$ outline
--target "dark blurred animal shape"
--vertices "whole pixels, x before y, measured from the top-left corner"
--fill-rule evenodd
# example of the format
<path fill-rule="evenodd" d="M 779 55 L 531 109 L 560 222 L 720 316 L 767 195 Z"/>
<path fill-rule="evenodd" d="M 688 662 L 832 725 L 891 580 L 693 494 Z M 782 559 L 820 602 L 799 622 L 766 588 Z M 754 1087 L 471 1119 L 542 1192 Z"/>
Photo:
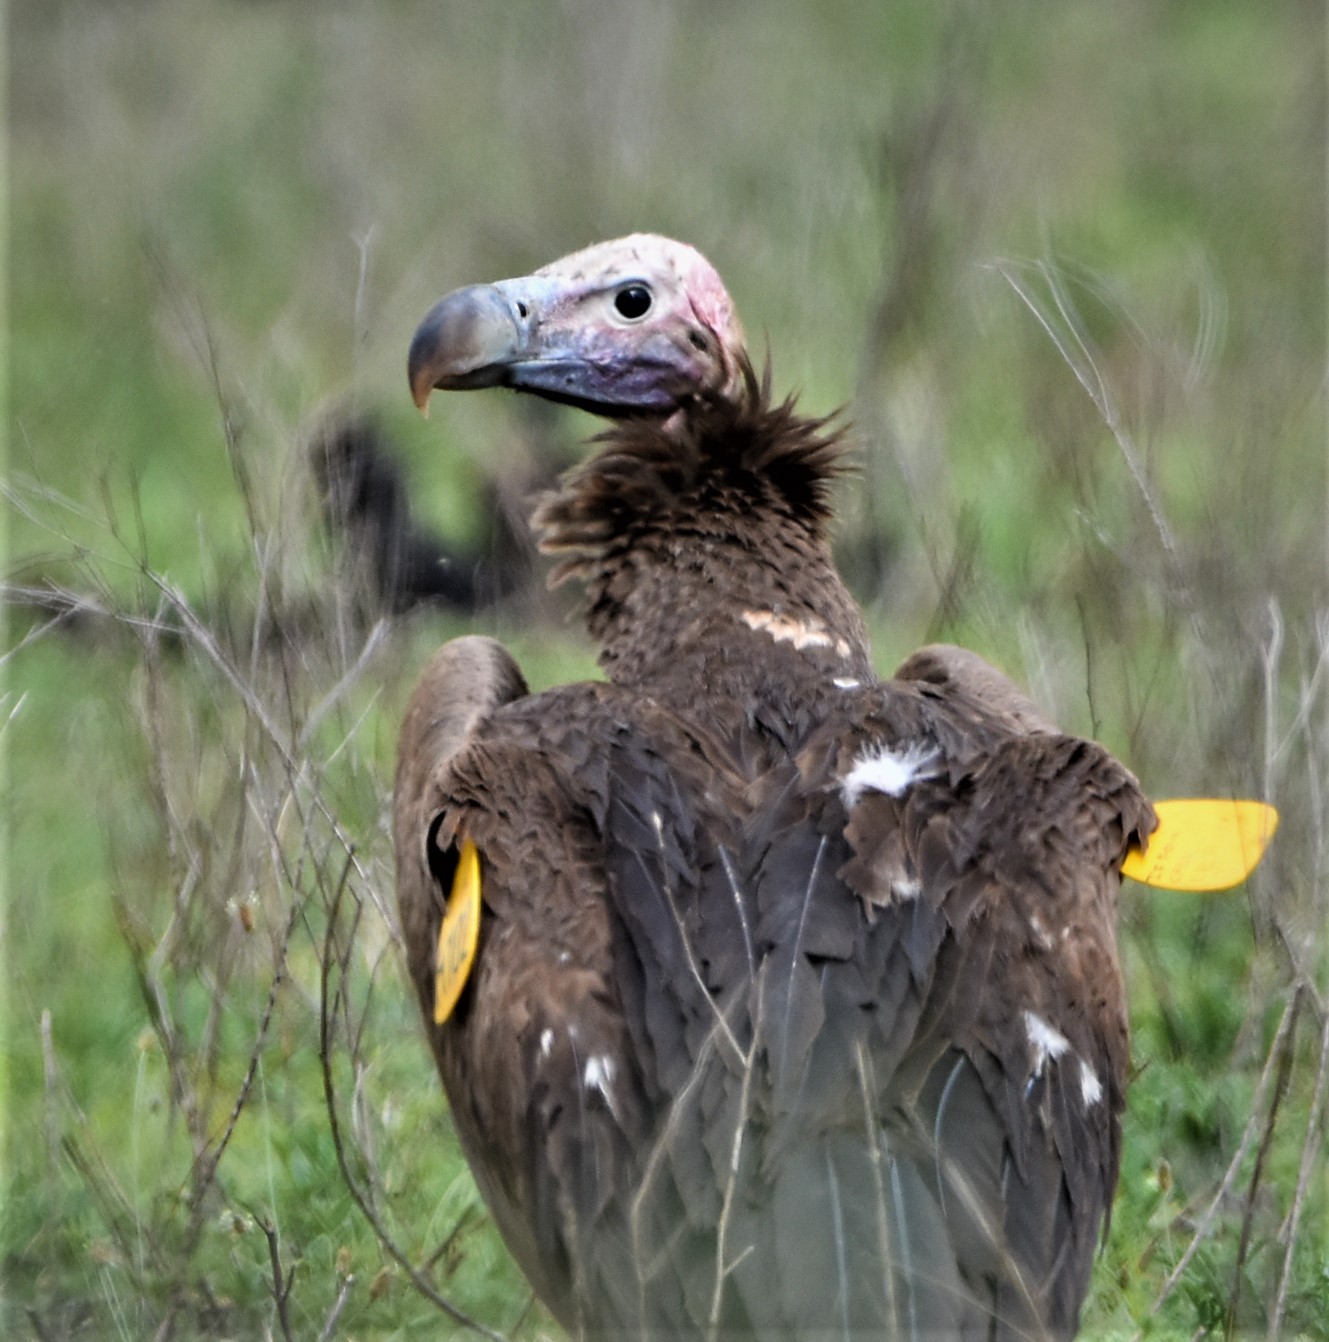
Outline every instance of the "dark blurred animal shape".
<path fill-rule="evenodd" d="M 310 458 L 325 524 L 346 552 L 360 588 L 376 610 L 397 613 L 425 604 L 471 614 L 526 587 L 532 575 L 533 544 L 515 503 L 497 482 L 485 482 L 478 511 L 488 523 L 488 533 L 474 549 L 467 552 L 421 522 L 412 506 L 407 473 L 387 433 L 368 416 L 334 416 L 321 425 L 311 443 Z"/>

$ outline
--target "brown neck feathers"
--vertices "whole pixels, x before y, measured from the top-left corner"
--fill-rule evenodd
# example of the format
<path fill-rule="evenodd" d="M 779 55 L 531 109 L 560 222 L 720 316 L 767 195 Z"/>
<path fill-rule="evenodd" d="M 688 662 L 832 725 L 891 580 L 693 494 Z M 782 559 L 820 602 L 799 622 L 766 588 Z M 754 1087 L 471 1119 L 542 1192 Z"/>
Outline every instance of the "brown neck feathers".
<path fill-rule="evenodd" d="M 777 638 L 816 660 L 824 650 L 827 671 L 842 663 L 866 667 L 866 642 L 860 615 L 837 575 L 826 538 L 831 484 L 844 471 L 842 430 L 827 420 L 800 416 L 792 399 L 772 405 L 768 375 L 759 381 L 749 364 L 740 402 L 700 405 L 665 428 L 653 421 L 627 421 L 597 438 L 601 450 L 541 502 L 532 520 L 543 551 L 561 556 L 550 584 L 577 578 L 586 585 L 588 629 L 602 645 L 601 662 L 615 681 L 652 681 L 670 670 L 676 677 L 761 653 Z"/>

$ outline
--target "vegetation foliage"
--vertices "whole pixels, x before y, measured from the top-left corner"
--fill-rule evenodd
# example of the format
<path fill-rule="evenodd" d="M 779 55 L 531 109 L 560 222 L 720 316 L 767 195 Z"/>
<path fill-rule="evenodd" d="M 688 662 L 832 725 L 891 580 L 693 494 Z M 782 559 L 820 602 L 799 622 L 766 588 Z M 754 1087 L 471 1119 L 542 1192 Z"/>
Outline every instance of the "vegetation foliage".
<path fill-rule="evenodd" d="M 464 1168 L 408 997 L 394 928 L 388 807 L 399 712 L 430 647 L 469 624 L 434 612 L 383 616 L 319 514 L 307 443 L 328 417 L 374 410 L 399 444 L 419 511 L 455 539 L 485 543 L 485 482 L 564 455 L 591 423 L 573 412 L 534 418 L 506 397 L 437 398 L 430 423 L 415 421 L 405 391 L 405 345 L 428 304 L 456 283 L 523 272 L 587 241 L 647 227 L 700 245 L 730 282 L 753 342 L 814 412 L 848 404 L 862 465 L 843 495 L 843 563 L 869 612 L 882 672 L 928 638 L 965 642 L 1015 674 L 1060 721 L 1117 749 L 1155 795 L 1266 795 L 1284 815 L 1271 857 L 1243 891 L 1210 898 L 1126 889 L 1121 918 L 1136 1058 L 1120 1195 L 1084 1323 L 1086 1337 L 1329 1337 L 1329 935 L 1329 482 L 1324 441 L 1325 49 L 1320 7 L 1184 0 L 1012 5 L 570 0 L 489 5 L 227 0 L 20 0 L 12 7 L 7 677 L 0 712 L 8 779 L 1 1332 L 38 1338 L 463 1336 L 467 1318 L 511 1339 L 551 1329 L 508 1261 Z M 483 615 L 540 685 L 595 672 L 585 641 L 552 599 L 530 591 Z"/>

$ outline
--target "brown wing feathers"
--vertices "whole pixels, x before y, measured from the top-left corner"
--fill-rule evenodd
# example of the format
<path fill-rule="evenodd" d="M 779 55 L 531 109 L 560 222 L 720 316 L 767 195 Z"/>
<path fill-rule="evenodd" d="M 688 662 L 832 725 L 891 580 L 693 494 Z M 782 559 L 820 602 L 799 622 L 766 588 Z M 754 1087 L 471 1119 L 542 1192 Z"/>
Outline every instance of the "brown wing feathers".
<path fill-rule="evenodd" d="M 451 1019 L 428 1032 L 468 1159 L 514 1255 L 561 1323 L 584 1337 L 1066 1338 L 1073 1334 L 1118 1167 L 1128 1039 L 1113 928 L 1119 865 L 1129 844 L 1148 835 L 1153 815 L 1130 775 L 1095 744 L 1064 736 L 996 670 L 959 648 L 924 648 L 884 684 L 872 676 L 861 617 L 835 574 L 823 533 L 839 448 L 825 426 L 771 400 L 739 351 L 731 400 L 708 390 L 666 421 L 629 418 L 538 513 L 545 543 L 589 589 L 589 622 L 611 680 L 529 695 L 513 660 L 489 639 L 450 643 L 425 673 L 404 727 L 395 812 L 400 907 L 412 978 L 432 1023 L 433 949 L 462 839 L 481 852 L 484 908 L 479 956 Z M 508 301 L 502 288 L 441 303 L 412 349 L 412 385 L 480 385 L 472 351 L 435 355 L 437 330 L 466 330 Z M 528 340 L 519 322 L 471 345 Z M 567 284 L 586 286 L 590 263 L 574 257 Z M 664 251 L 670 265 L 695 268 L 696 254 Z M 606 399 L 599 366 L 580 383 Z M 637 268 L 651 240 L 627 239 Z"/>

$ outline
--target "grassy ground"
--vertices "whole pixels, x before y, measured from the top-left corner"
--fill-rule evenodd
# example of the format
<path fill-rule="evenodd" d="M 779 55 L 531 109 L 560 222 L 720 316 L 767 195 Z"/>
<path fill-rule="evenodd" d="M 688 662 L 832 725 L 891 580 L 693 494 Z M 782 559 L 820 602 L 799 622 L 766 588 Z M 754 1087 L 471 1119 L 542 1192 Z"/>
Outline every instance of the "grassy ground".
<path fill-rule="evenodd" d="M 543 433 L 564 446 L 590 424 L 570 412 L 538 430 L 503 397 L 439 398 L 428 425 L 412 417 L 403 352 L 416 320 L 445 287 L 527 269 L 588 240 L 646 226 L 696 241 L 730 281 L 753 341 L 813 411 L 851 403 L 863 473 L 843 499 L 842 559 L 869 611 L 883 672 L 928 637 L 964 641 L 1004 665 L 1065 723 L 1116 748 L 1156 795 L 1267 794 L 1285 816 L 1272 856 L 1246 890 L 1208 899 L 1128 889 L 1121 914 L 1136 1056 L 1121 1193 L 1086 1318 L 1086 1337 L 1329 1337 L 1329 1184 L 1324 1139 L 1329 977 L 1329 495 L 1324 434 L 1324 35 L 1318 7 L 1195 3 L 1035 6 L 635 3 L 464 5 L 22 0 L 11 8 L 9 592 L 2 726 L 8 780 L 2 1333 L 36 1337 L 433 1337 L 453 1329 L 439 1300 L 514 1338 L 547 1330 L 479 1207 L 431 1074 L 393 940 L 386 808 L 399 710 L 429 647 L 463 626 L 434 615 L 377 623 L 318 525 L 304 454 L 310 428 L 335 409 L 376 409 L 401 446 L 422 512 L 452 536 L 475 538 L 482 477 L 521 469 Z M 593 670 L 579 632 L 531 598 L 488 617 L 540 686 Z"/>

